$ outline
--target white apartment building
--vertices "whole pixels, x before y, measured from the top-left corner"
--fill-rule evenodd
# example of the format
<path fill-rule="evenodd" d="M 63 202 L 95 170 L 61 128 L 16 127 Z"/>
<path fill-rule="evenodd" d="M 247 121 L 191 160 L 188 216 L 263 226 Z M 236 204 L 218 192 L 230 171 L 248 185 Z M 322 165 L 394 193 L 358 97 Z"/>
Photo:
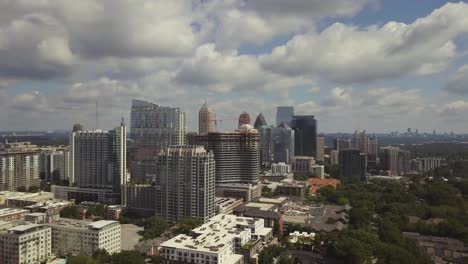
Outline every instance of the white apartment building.
<path fill-rule="evenodd" d="M 52 256 L 51 245 L 51 228 L 46 226 L 33 224 L 26 225 L 19 225 L 11 228 L 4 231 L 0 232 L 0 263 L 5 264 L 38 264 L 46 261 Z"/>
<path fill-rule="evenodd" d="M 264 220 L 245 217 L 239 217 L 232 215 L 219 214 L 211 219 L 205 224 L 193 230 L 193 236 L 179 235 L 161 244 L 160 248 L 160 252 L 164 259 L 165 263 L 192 263 L 215 264 L 237 264 L 244 263 L 243 256 L 239 252 L 242 246 L 252 241 L 254 242 L 260 239 L 268 239 L 272 234 L 272 229 L 264 227 Z"/>
<path fill-rule="evenodd" d="M 291 165 L 287 164 L 283 162 L 278 162 L 280 163 L 273 163 L 271 166 L 271 173 L 274 175 L 286 175 L 290 173 L 291 173 Z"/>
<path fill-rule="evenodd" d="M 114 221 L 104 220 L 93 222 L 80 221 L 78 220 L 63 219 L 58 222 L 46 225 L 52 229 L 52 252 L 58 256 L 85 254 L 92 255 L 97 249 L 105 249 L 110 254 L 121 252 L 121 227 L 118 221 Z"/>

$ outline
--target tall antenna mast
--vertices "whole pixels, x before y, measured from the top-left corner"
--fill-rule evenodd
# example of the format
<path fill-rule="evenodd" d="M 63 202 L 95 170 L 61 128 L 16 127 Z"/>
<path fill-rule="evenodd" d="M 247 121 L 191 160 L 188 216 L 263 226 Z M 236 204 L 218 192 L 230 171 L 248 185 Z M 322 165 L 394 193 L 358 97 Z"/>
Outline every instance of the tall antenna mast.
<path fill-rule="evenodd" d="M 95 128 L 96 130 L 99 129 L 99 120 L 98 105 L 98 100 L 96 100 L 96 126 Z"/>

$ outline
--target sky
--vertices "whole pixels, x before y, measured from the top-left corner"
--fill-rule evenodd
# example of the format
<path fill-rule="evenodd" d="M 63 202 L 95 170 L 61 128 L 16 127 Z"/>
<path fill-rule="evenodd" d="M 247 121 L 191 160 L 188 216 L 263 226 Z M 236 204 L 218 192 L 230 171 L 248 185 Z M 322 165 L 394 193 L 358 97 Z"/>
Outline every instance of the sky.
<path fill-rule="evenodd" d="M 375 132 L 402 131 L 409 127 L 421 131 L 451 131 L 468 134 L 468 1 L 408 0 L 116 0 L 0 0 L 0 131 L 71 129 L 73 123 L 81 123 L 87 128 L 95 128 L 96 102 L 98 102 L 99 128 L 109 129 L 118 125 L 122 116 L 128 120 L 132 99 L 141 99 L 165 106 L 179 107 L 186 112 L 187 131 L 197 131 L 198 110 L 205 101 L 216 111 L 220 130 L 230 130 L 236 127 L 239 114 L 247 110 L 253 120 L 260 111 L 269 124 L 274 124 L 277 105 L 293 105 L 297 114 L 316 115 L 319 132 L 350 132 L 359 129 Z"/>

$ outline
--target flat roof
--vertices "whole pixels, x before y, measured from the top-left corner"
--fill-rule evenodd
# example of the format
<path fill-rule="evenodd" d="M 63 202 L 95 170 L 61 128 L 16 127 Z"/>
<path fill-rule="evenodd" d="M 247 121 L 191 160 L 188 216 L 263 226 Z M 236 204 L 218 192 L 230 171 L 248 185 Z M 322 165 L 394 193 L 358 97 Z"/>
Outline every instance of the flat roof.
<path fill-rule="evenodd" d="M 244 205 L 247 207 L 251 207 L 258 208 L 259 210 L 268 211 L 266 210 L 276 209 L 276 205 L 272 204 L 262 203 L 250 202 Z"/>
<path fill-rule="evenodd" d="M 266 203 L 282 203 L 288 200 L 288 198 L 286 197 L 269 198 L 262 197 L 260 199 L 259 197 L 259 202 Z"/>
<path fill-rule="evenodd" d="M 108 225 L 116 223 L 120 223 L 119 222 L 111 220 L 101 220 L 99 221 L 93 222 L 88 225 L 88 226 L 98 229 L 100 229 Z"/>
<path fill-rule="evenodd" d="M 0 210 L 0 216 L 4 216 L 14 214 L 30 212 L 28 210 L 16 208 L 3 208 L 1 209 Z"/>
<path fill-rule="evenodd" d="M 24 225 L 18 225 L 7 230 L 10 231 L 14 231 L 23 232 L 28 230 L 31 229 L 42 226 L 43 225 L 35 224 L 28 224 Z"/>

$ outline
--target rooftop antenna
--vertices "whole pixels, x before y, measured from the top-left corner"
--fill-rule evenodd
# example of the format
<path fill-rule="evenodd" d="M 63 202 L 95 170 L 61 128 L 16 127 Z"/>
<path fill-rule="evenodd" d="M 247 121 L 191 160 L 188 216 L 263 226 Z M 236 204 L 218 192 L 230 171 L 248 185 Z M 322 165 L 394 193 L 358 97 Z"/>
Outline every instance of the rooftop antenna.
<path fill-rule="evenodd" d="M 96 100 L 96 121 L 95 119 L 96 123 L 96 127 L 95 128 L 96 130 L 99 129 L 99 120 L 98 105 L 98 100 Z"/>

